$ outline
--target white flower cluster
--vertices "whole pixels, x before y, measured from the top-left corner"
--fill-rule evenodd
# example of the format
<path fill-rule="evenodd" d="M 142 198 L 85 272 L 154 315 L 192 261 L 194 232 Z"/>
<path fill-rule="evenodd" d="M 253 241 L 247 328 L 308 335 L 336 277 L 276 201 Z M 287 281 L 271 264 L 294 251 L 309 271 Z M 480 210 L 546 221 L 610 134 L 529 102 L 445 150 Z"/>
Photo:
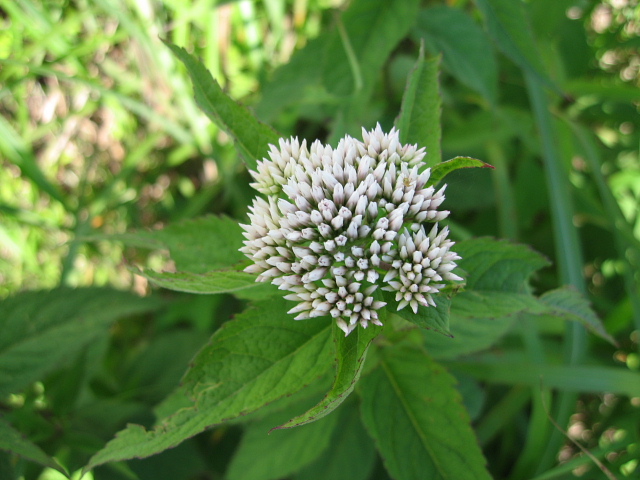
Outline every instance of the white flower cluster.
<path fill-rule="evenodd" d="M 269 281 L 290 293 L 285 298 L 299 303 L 288 313 L 297 313 L 296 320 L 331 315 L 347 336 L 358 324 L 366 328 L 369 322 L 381 326 L 377 311 L 387 304 L 374 298 L 374 293 L 381 285 L 383 290 L 395 292 L 399 310 L 408 305 L 416 312 L 419 305 L 435 305 L 432 295 L 438 293 L 447 281 L 461 281 L 460 277 L 452 273 L 460 256 L 449 249 L 455 244 L 447 238 L 448 228 L 438 229 L 437 222 L 447 217 L 450 212 L 437 210 L 444 199 L 444 187 L 437 191 L 427 184 L 431 172 L 422 161 L 425 151 L 414 145 L 400 145 L 398 130 L 385 134 L 379 125 L 369 133 L 363 129 L 363 142 L 347 136 L 334 149 L 317 141 L 308 149 L 305 141 L 280 139 L 279 148 L 271 145 L 270 158 L 258 162 L 257 172 L 251 172 L 255 182 L 251 185 L 268 198 L 257 197 L 250 208 L 250 224 L 242 225 L 246 239 L 242 252 L 255 262 L 244 270 L 258 275 L 257 281 Z M 424 224 L 428 222 L 435 224 L 426 231 Z"/>

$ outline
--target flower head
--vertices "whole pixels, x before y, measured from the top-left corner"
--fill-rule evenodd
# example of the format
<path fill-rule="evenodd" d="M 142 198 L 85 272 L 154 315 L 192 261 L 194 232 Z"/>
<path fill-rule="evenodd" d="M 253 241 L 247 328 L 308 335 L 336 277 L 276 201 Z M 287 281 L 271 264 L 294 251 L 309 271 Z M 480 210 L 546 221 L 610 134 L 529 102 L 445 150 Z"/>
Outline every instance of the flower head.
<path fill-rule="evenodd" d="M 398 131 L 393 129 L 386 135 L 379 126 L 369 132 L 363 130 L 363 142 L 346 135 L 335 149 L 315 141 L 308 150 L 305 141 L 299 143 L 297 139 L 279 140 L 280 149 L 271 146 L 268 159 L 259 161 L 252 186 L 268 198 L 257 197 L 250 208 L 249 225 L 242 225 L 246 240 L 241 251 L 254 262 L 245 271 L 258 274 L 257 281 L 269 281 L 288 293 L 285 298 L 298 303 L 291 311 L 298 320 L 327 315 L 334 317 L 339 327 L 348 335 L 358 324 L 365 328 L 371 323 L 381 325 L 377 311 L 386 304 L 374 295 L 379 286 L 396 294 L 400 309 L 408 305 L 416 312 L 418 305 L 435 305 L 432 297 L 449 281 L 462 280 L 452 272 L 459 257 L 449 249 L 453 246 L 446 227 L 438 232 L 437 222 L 447 217 L 450 212 L 438 209 L 444 199 L 444 187 L 438 190 L 427 184 L 431 173 L 423 161 L 425 150 L 414 145 L 400 145 Z M 428 234 L 423 225 L 427 223 L 435 223 Z"/>

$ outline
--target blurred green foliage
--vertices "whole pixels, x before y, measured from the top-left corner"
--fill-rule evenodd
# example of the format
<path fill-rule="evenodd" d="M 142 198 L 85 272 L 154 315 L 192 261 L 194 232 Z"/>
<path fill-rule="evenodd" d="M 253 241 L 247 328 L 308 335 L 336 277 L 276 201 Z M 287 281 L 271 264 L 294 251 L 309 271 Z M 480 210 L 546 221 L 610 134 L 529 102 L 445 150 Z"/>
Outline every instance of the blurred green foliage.
<path fill-rule="evenodd" d="M 487 235 L 524 242 L 548 257 L 554 265 L 537 273 L 530 288 L 539 293 L 568 283 L 585 292 L 617 346 L 547 320 L 518 322 L 489 353 L 447 363 L 457 380 L 494 478 L 525 479 L 607 478 L 589 458 L 554 429 L 547 417 L 548 407 L 573 439 L 604 461 L 617 478 L 637 478 L 640 467 L 640 398 L 601 390 L 613 368 L 640 376 L 640 41 L 640 6 L 637 0 L 477 0 L 379 2 L 381 11 L 367 11 L 366 2 L 330 0 L 199 1 L 115 0 L 0 0 L 0 298 L 39 289 L 40 298 L 56 295 L 57 287 L 104 287 L 105 295 L 118 295 L 113 288 L 148 294 L 151 288 L 132 265 L 155 270 L 171 268 L 166 251 L 181 248 L 167 243 L 150 252 L 146 232 L 214 212 L 243 220 L 252 195 L 246 169 L 229 135 L 209 121 L 196 105 L 188 72 L 161 40 L 184 47 L 199 58 L 230 97 L 247 105 L 284 135 L 331 141 L 379 122 L 388 130 L 399 112 L 408 76 L 423 44 L 429 59 L 441 55 L 442 157 L 472 156 L 497 167 L 457 172 L 448 177 L 446 208 L 452 211 L 450 227 L 457 240 Z M 243 309 L 243 295 L 196 296 L 162 291 L 156 305 L 115 313 L 34 382 L 1 398 L 1 439 L 16 439 L 16 429 L 42 450 L 13 449 L 35 464 L 0 451 L 0 478 L 53 478 L 55 465 L 43 461 L 53 456 L 72 473 L 78 469 L 128 422 L 151 426 L 156 406 L 174 390 L 194 354 L 220 325 Z M 235 424 L 211 430 L 155 457 L 99 467 L 92 474 L 96 479 L 207 478 L 240 477 L 236 466 L 228 467 L 243 430 Z M 387 478 L 387 474 L 365 444 L 365 478 Z M 522 381 L 533 363 L 542 365 L 549 382 Z M 316 478 L 308 466 L 292 478 Z M 120 236 L 135 229 L 138 244 Z"/>

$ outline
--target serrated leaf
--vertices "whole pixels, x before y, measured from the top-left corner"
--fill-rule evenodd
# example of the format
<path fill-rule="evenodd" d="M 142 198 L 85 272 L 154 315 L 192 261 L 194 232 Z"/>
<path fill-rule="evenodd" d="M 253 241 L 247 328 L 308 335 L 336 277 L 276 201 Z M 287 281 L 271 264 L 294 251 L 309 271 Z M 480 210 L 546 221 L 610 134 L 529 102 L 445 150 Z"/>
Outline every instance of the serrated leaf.
<path fill-rule="evenodd" d="M 109 462 L 146 457 L 172 447 L 212 426 L 251 412 L 286 395 L 294 393 L 313 381 L 327 370 L 335 354 L 330 334 L 331 324 L 329 319 L 317 319 L 306 321 L 296 321 L 286 313 L 291 305 L 280 297 L 261 302 L 223 325 L 212 337 L 210 343 L 199 352 L 179 389 L 184 399 L 191 399 L 191 404 L 160 420 L 153 429 L 147 430 L 139 425 L 130 425 L 122 431 L 91 459 L 86 469 Z"/>
<path fill-rule="evenodd" d="M 4 419 L 0 418 L 0 450 L 4 450 L 15 454 L 40 465 L 54 469 L 68 477 L 66 470 L 53 458 L 49 456 L 36 445 L 25 437 L 8 423 Z"/>
<path fill-rule="evenodd" d="M 541 302 L 550 307 L 552 314 L 556 316 L 580 323 L 593 333 L 604 339 L 613 345 L 618 345 L 613 337 L 607 333 L 602 323 L 590 306 L 588 300 L 577 290 L 569 285 L 561 288 L 547 292 L 540 297 Z"/>
<path fill-rule="evenodd" d="M 451 338 L 446 338 L 436 335 L 424 335 L 425 346 L 430 355 L 437 359 L 450 359 L 489 348 L 503 336 L 511 327 L 514 321 L 518 318 L 517 314 L 525 310 L 538 311 L 545 309 L 536 298 L 530 295 L 507 292 L 475 291 L 463 291 L 457 295 L 452 303 L 450 318 L 450 326 Z"/>
<path fill-rule="evenodd" d="M 421 328 L 439 333 L 448 337 L 452 336 L 449 329 L 449 319 L 452 300 L 445 295 L 437 295 L 433 297 L 436 307 L 430 306 L 429 307 L 419 306 L 417 313 L 413 312 L 410 307 L 406 307 L 400 310 L 396 310 L 399 302 L 395 300 L 395 294 L 390 292 L 385 292 L 385 300 L 387 304 L 386 308 L 390 314 L 396 315 L 416 325 Z"/>
<path fill-rule="evenodd" d="M 464 480 L 490 479 L 481 450 L 478 445 L 471 427 L 469 417 L 455 388 L 455 379 L 441 366 L 420 350 L 394 347 L 382 350 L 380 366 L 361 379 L 362 417 L 366 428 L 374 439 L 390 476 L 396 480 L 448 479 Z"/>
<path fill-rule="evenodd" d="M 534 271 L 548 264 L 544 257 L 525 246 L 487 238 L 481 238 L 458 242 L 454 249 L 463 258 L 457 263 L 466 273 L 466 290 L 458 294 L 453 300 L 449 320 L 452 339 L 431 335 L 424 335 L 426 348 L 431 355 L 439 359 L 449 359 L 489 348 L 505 334 L 521 312 L 542 313 L 548 309 L 539 300 L 528 292 L 527 280 Z"/>
<path fill-rule="evenodd" d="M 199 218 L 186 220 L 174 223 L 161 230 L 146 230 L 134 231 L 121 234 L 89 237 L 90 240 L 96 240 L 119 241 L 128 246 L 153 250 L 162 249 L 168 249 L 177 270 L 200 273 L 232 266 L 247 259 L 239 250 L 243 242 L 242 229 L 237 221 L 225 216 L 207 215 Z"/>
<path fill-rule="evenodd" d="M 338 416 L 332 416 L 297 429 L 280 431 L 270 431 L 271 427 L 283 422 L 289 413 L 285 411 L 270 415 L 247 427 L 235 454 L 230 463 L 226 475 L 227 480 L 275 480 L 288 477 L 293 473 L 315 460 L 329 448 L 331 438 L 338 424 Z"/>
<path fill-rule="evenodd" d="M 164 42 L 185 66 L 193 83 L 196 102 L 209 118 L 234 139 L 236 147 L 250 169 L 256 169 L 257 161 L 267 155 L 269 144 L 278 145 L 279 136 L 277 132 L 267 125 L 262 123 L 245 107 L 239 104 L 227 96 L 203 64 L 181 47 Z"/>
<path fill-rule="evenodd" d="M 209 294 L 234 293 L 242 290 L 258 288 L 265 284 L 255 282 L 256 276 L 245 272 L 230 270 L 225 270 L 211 271 L 201 274 L 189 272 L 156 272 L 149 269 L 137 272 L 159 287 L 166 288 L 172 290 L 200 294 Z"/>
<path fill-rule="evenodd" d="M 527 280 L 533 272 L 550 264 L 547 259 L 527 246 L 513 243 L 505 240 L 497 240 L 489 238 L 479 238 L 457 242 L 454 249 L 463 258 L 457 262 L 460 268 L 468 273 L 466 280 L 466 290 L 501 291 L 519 293 L 528 293 Z"/>
<path fill-rule="evenodd" d="M 464 168 L 495 168 L 491 165 L 476 159 L 469 157 L 455 157 L 455 158 L 439 163 L 431 168 L 431 174 L 427 185 L 435 185 L 442 181 L 443 178 L 450 173 L 456 170 Z"/>
<path fill-rule="evenodd" d="M 424 160 L 430 167 L 441 163 L 441 133 L 440 122 L 442 103 L 438 85 L 440 57 L 425 59 L 423 48 L 421 44 L 418 59 L 408 79 L 403 98 L 400 114 L 395 124 L 399 130 L 401 142 L 413 144 L 426 148 L 426 155 Z"/>
<path fill-rule="evenodd" d="M 539 54 L 536 49 L 536 42 L 525 14 L 524 3 L 520 0 L 478 0 L 477 5 L 483 16 L 489 34 L 503 53 L 521 68 L 530 72 L 548 86 L 554 86 L 553 82 L 547 76 Z"/>
<path fill-rule="evenodd" d="M 127 245 L 153 249 L 168 249 L 178 272 L 158 272 L 147 269 L 140 271 L 132 269 L 133 272 L 144 276 L 159 287 L 196 294 L 208 294 L 231 293 L 254 300 L 264 299 L 278 292 L 276 288 L 264 283 L 256 283 L 256 276 L 237 270 L 241 262 L 246 261 L 246 257 L 239 251 L 242 241 L 242 230 L 237 221 L 227 217 L 211 215 L 175 223 L 161 230 L 132 232 L 105 237 L 106 239 L 121 241 Z"/>
<path fill-rule="evenodd" d="M 471 318 L 476 317 L 499 317 L 512 315 L 526 310 L 531 313 L 543 313 L 546 309 L 537 298 L 529 294 L 500 291 L 478 290 L 468 290 L 458 294 L 452 307 L 452 315 L 459 317 Z"/>
<path fill-rule="evenodd" d="M 247 258 L 238 250 L 242 245 L 242 230 L 237 221 L 228 217 L 211 215 L 175 223 L 157 232 L 150 232 L 152 238 L 156 238 L 168 247 L 172 259 L 175 263 L 178 270 L 200 273 L 225 268 L 241 262 Z"/>
<path fill-rule="evenodd" d="M 443 64 L 459 81 L 480 93 L 492 104 L 496 104 L 498 72 L 497 65 L 490 40 L 481 28 L 464 10 L 443 5 L 439 5 L 419 11 L 417 26 L 414 30 L 415 35 L 423 39 L 427 47 L 434 55 L 441 54 L 443 58 Z"/>
<path fill-rule="evenodd" d="M 334 411 L 352 392 L 360 376 L 368 348 L 375 337 L 382 331 L 382 327 L 371 324 L 365 329 L 358 327 L 346 337 L 333 321 L 333 336 L 336 347 L 336 375 L 331 389 L 321 401 L 302 415 L 297 416 L 276 428 L 281 429 L 292 428 L 316 421 Z"/>
<path fill-rule="evenodd" d="M 91 287 L 82 289 L 60 288 L 49 291 L 35 291 L 21 293 L 0 302 L 0 308 L 3 312 L 0 323 L 0 395 L 17 392 L 52 371 L 64 365 L 92 342 L 107 334 L 107 328 L 119 318 L 152 310 L 163 304 L 159 300 L 152 298 L 141 298 L 131 293 L 112 289 Z"/>

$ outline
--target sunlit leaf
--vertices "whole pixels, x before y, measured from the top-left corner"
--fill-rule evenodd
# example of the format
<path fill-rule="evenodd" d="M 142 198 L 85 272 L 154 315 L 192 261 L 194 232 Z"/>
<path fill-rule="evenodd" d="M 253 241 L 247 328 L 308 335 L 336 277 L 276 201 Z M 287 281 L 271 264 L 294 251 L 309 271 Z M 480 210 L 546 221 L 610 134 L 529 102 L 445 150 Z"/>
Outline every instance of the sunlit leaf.
<path fill-rule="evenodd" d="M 148 269 L 143 271 L 138 272 L 159 287 L 166 288 L 172 290 L 200 294 L 209 294 L 234 293 L 248 289 L 258 289 L 266 284 L 255 282 L 255 275 L 239 271 L 229 270 L 218 270 L 200 274 L 188 272 L 156 272 Z"/>
<path fill-rule="evenodd" d="M 257 161 L 267 155 L 269 143 L 277 145 L 279 136 L 275 130 L 259 121 L 247 108 L 239 104 L 227 96 L 201 62 L 180 47 L 166 43 L 175 55 L 180 59 L 187 69 L 193 83 L 196 101 L 200 107 L 210 119 L 229 134 L 234 140 L 237 148 L 250 169 L 254 169 Z"/>
<path fill-rule="evenodd" d="M 400 115 L 396 121 L 396 125 L 400 132 L 400 140 L 404 143 L 416 144 L 426 149 L 425 161 L 429 167 L 441 163 L 441 130 L 440 126 L 441 106 L 441 99 L 438 82 L 440 57 L 424 59 L 424 52 L 421 46 L 418 59 L 409 77 L 403 98 Z"/>
<path fill-rule="evenodd" d="M 448 174 L 456 170 L 464 168 L 494 168 L 493 166 L 476 159 L 468 157 L 457 157 L 437 164 L 432 167 L 431 173 L 428 184 L 431 185 L 436 185 Z"/>
<path fill-rule="evenodd" d="M 371 324 L 365 329 L 358 327 L 346 337 L 333 321 L 333 336 L 336 347 L 336 372 L 334 382 L 331 389 L 323 400 L 303 414 L 296 417 L 277 427 L 278 429 L 295 427 L 315 421 L 327 415 L 336 409 L 347 397 L 353 390 L 360 376 L 368 348 L 373 339 L 381 332 L 382 327 Z"/>
<path fill-rule="evenodd" d="M 57 185 L 51 182 L 43 172 L 35 156 L 28 146 L 10 124 L 4 117 L 0 117 L 0 150 L 5 158 L 20 168 L 22 175 L 32 181 L 37 188 L 59 202 L 68 209 L 67 199 L 62 193 Z"/>
<path fill-rule="evenodd" d="M 168 249 L 177 270 L 195 273 L 203 273 L 213 270 L 223 269 L 241 262 L 247 258 L 239 251 L 243 241 L 242 230 L 237 221 L 228 217 L 208 215 L 194 219 L 173 223 L 160 230 L 143 230 L 114 235 L 105 236 L 97 238 L 113 241 L 119 241 L 127 245 L 141 248 L 154 249 Z"/>

